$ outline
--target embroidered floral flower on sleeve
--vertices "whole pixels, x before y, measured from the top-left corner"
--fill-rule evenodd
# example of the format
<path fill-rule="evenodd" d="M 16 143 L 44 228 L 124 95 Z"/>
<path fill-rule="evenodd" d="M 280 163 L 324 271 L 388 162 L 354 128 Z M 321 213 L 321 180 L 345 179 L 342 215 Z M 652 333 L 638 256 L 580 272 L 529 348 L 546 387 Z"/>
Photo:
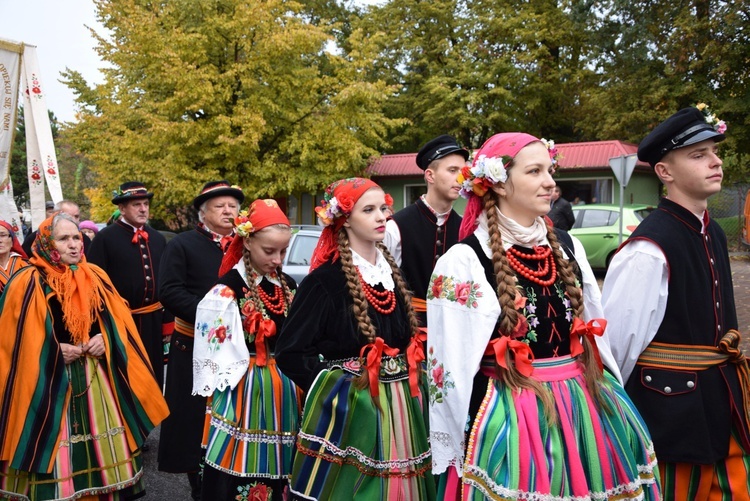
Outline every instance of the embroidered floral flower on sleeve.
<path fill-rule="evenodd" d="M 428 390 L 429 394 L 430 404 L 438 403 L 442 403 L 448 389 L 454 389 L 455 385 L 452 379 L 449 371 L 445 371 L 442 363 L 439 363 L 435 356 L 433 347 L 430 347 L 427 363 L 427 370 L 429 382 L 429 386 Z"/>
<path fill-rule="evenodd" d="M 200 333 L 201 337 L 207 337 L 207 340 L 210 352 L 218 351 L 223 343 L 228 339 L 231 340 L 232 336 L 231 327 L 227 327 L 224 323 L 222 317 L 217 317 L 212 326 L 204 322 L 196 325 L 196 330 Z"/>
<path fill-rule="evenodd" d="M 445 299 L 470 308 L 478 308 L 477 299 L 484 295 L 480 290 L 480 284 L 473 281 L 468 281 L 464 282 L 455 280 L 453 277 L 447 277 L 443 275 L 432 274 L 427 294 L 427 299 Z"/>

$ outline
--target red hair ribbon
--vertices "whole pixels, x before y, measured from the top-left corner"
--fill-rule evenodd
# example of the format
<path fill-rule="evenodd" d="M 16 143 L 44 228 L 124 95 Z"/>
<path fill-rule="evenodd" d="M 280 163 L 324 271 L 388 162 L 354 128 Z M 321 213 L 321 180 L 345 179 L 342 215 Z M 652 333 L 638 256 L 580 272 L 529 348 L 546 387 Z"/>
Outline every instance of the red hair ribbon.
<path fill-rule="evenodd" d="M 506 362 L 506 353 L 509 349 L 513 354 L 514 364 L 519 373 L 527 377 L 532 376 L 534 356 L 530 347 L 525 342 L 514 340 L 507 336 L 501 336 L 490 341 L 485 351 L 484 355 L 490 355 L 494 354 L 497 364 L 503 368 L 508 369 Z"/>
<path fill-rule="evenodd" d="M 605 319 L 593 319 L 586 323 L 579 318 L 574 318 L 570 334 L 570 348 L 572 357 L 582 354 L 584 350 L 580 340 L 580 336 L 584 336 L 588 337 L 594 351 L 594 356 L 597 362 L 599 369 L 603 371 L 603 365 L 595 340 L 595 336 L 602 336 L 606 328 L 607 322 Z"/>
<path fill-rule="evenodd" d="M 360 353 L 360 358 L 365 358 L 364 354 L 367 350 L 366 361 L 366 367 L 369 377 L 369 384 L 371 395 L 376 398 L 379 394 L 379 375 L 382 355 L 385 354 L 388 356 L 396 356 L 400 351 L 396 348 L 389 347 L 382 338 L 376 337 L 374 343 L 369 343 L 361 348 Z"/>
<path fill-rule="evenodd" d="M 265 366 L 267 363 L 267 355 L 265 339 L 276 335 L 276 325 L 274 321 L 270 319 L 264 319 L 262 315 L 258 310 L 246 317 L 243 323 L 245 330 L 250 333 L 255 333 L 255 337 L 254 341 L 256 352 L 256 366 Z"/>
<path fill-rule="evenodd" d="M 424 344 L 427 338 L 427 330 L 424 328 L 419 328 L 419 332 L 413 336 L 406 350 L 409 375 L 409 380 L 410 392 L 412 397 L 419 397 L 419 392 L 418 378 L 419 370 L 419 364 L 426 359 L 424 348 Z"/>

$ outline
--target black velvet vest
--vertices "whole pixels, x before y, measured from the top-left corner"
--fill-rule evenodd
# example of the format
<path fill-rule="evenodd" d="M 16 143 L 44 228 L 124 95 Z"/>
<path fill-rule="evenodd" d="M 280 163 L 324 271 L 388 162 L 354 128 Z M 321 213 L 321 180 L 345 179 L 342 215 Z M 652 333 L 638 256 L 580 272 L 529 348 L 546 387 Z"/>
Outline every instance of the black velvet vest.
<path fill-rule="evenodd" d="M 662 199 L 658 208 L 642 222 L 624 245 L 639 239 L 652 241 L 664 252 L 669 270 L 668 297 L 665 315 L 653 341 L 662 343 L 717 346 L 726 331 L 737 327 L 732 281 L 725 234 L 719 225 L 709 221 L 705 235 L 701 233 L 701 223 L 693 213 L 668 199 Z M 701 371 L 665 370 L 637 366 L 626 384 L 626 389 L 641 413 L 651 433 L 659 461 L 704 464 L 714 463 L 727 457 L 731 426 L 736 424 L 743 443 L 747 444 L 747 427 L 742 410 L 743 401 L 736 369 L 731 363 Z"/>
<path fill-rule="evenodd" d="M 455 211 L 451 211 L 444 225 L 437 227 L 437 218 L 421 199 L 398 212 L 393 217 L 399 228 L 401 239 L 402 256 L 401 270 L 408 285 L 416 298 L 425 299 L 428 284 L 437 259 L 458 241 L 458 233 L 461 222 L 461 218 Z"/>

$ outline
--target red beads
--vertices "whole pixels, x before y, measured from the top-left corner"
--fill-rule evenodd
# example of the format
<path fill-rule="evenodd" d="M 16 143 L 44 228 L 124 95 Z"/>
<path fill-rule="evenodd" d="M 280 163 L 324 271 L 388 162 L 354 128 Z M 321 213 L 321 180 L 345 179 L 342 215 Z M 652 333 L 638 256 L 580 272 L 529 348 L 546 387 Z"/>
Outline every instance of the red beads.
<path fill-rule="evenodd" d="M 513 247 L 507 249 L 506 254 L 509 264 L 514 271 L 528 280 L 542 286 L 548 286 L 555 282 L 557 278 L 557 273 L 556 264 L 550 247 L 546 246 L 533 246 L 534 254 L 527 254 L 520 251 Z M 533 270 L 520 261 L 518 258 L 522 258 L 528 260 L 539 261 L 539 269 Z M 549 276 L 547 279 L 542 278 Z"/>
<path fill-rule="evenodd" d="M 379 291 L 367 283 L 362 277 L 358 269 L 358 277 L 368 303 L 378 312 L 386 315 L 391 313 L 395 310 L 396 302 L 395 291 Z"/>
<path fill-rule="evenodd" d="M 274 293 L 272 296 L 268 294 L 258 285 L 257 288 L 258 295 L 268 311 L 277 315 L 283 314 L 286 307 L 282 287 L 275 285 L 274 288 Z"/>

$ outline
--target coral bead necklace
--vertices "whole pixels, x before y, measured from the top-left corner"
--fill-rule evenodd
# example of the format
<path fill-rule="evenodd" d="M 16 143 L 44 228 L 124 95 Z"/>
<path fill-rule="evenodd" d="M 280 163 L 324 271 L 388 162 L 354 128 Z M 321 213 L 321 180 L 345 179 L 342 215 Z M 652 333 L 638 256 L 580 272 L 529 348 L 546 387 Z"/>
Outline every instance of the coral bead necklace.
<path fill-rule="evenodd" d="M 386 315 L 391 313 L 395 310 L 396 302 L 395 292 L 386 290 L 384 291 L 379 291 L 365 281 L 357 268 L 358 277 L 368 303 L 378 312 Z"/>
<path fill-rule="evenodd" d="M 258 295 L 268 311 L 277 315 L 281 315 L 284 313 L 286 306 L 284 299 L 284 294 L 281 286 L 275 285 L 273 296 L 266 293 L 258 284 L 257 289 Z"/>
<path fill-rule="evenodd" d="M 517 273 L 532 282 L 542 286 L 548 286 L 555 282 L 557 278 L 557 273 L 556 264 L 552 255 L 551 247 L 546 246 L 533 246 L 534 254 L 530 254 L 524 253 L 513 247 L 507 249 L 506 254 L 510 267 Z M 533 270 L 519 260 L 521 258 L 539 262 L 539 269 Z M 544 279 L 547 275 L 550 278 Z"/>

